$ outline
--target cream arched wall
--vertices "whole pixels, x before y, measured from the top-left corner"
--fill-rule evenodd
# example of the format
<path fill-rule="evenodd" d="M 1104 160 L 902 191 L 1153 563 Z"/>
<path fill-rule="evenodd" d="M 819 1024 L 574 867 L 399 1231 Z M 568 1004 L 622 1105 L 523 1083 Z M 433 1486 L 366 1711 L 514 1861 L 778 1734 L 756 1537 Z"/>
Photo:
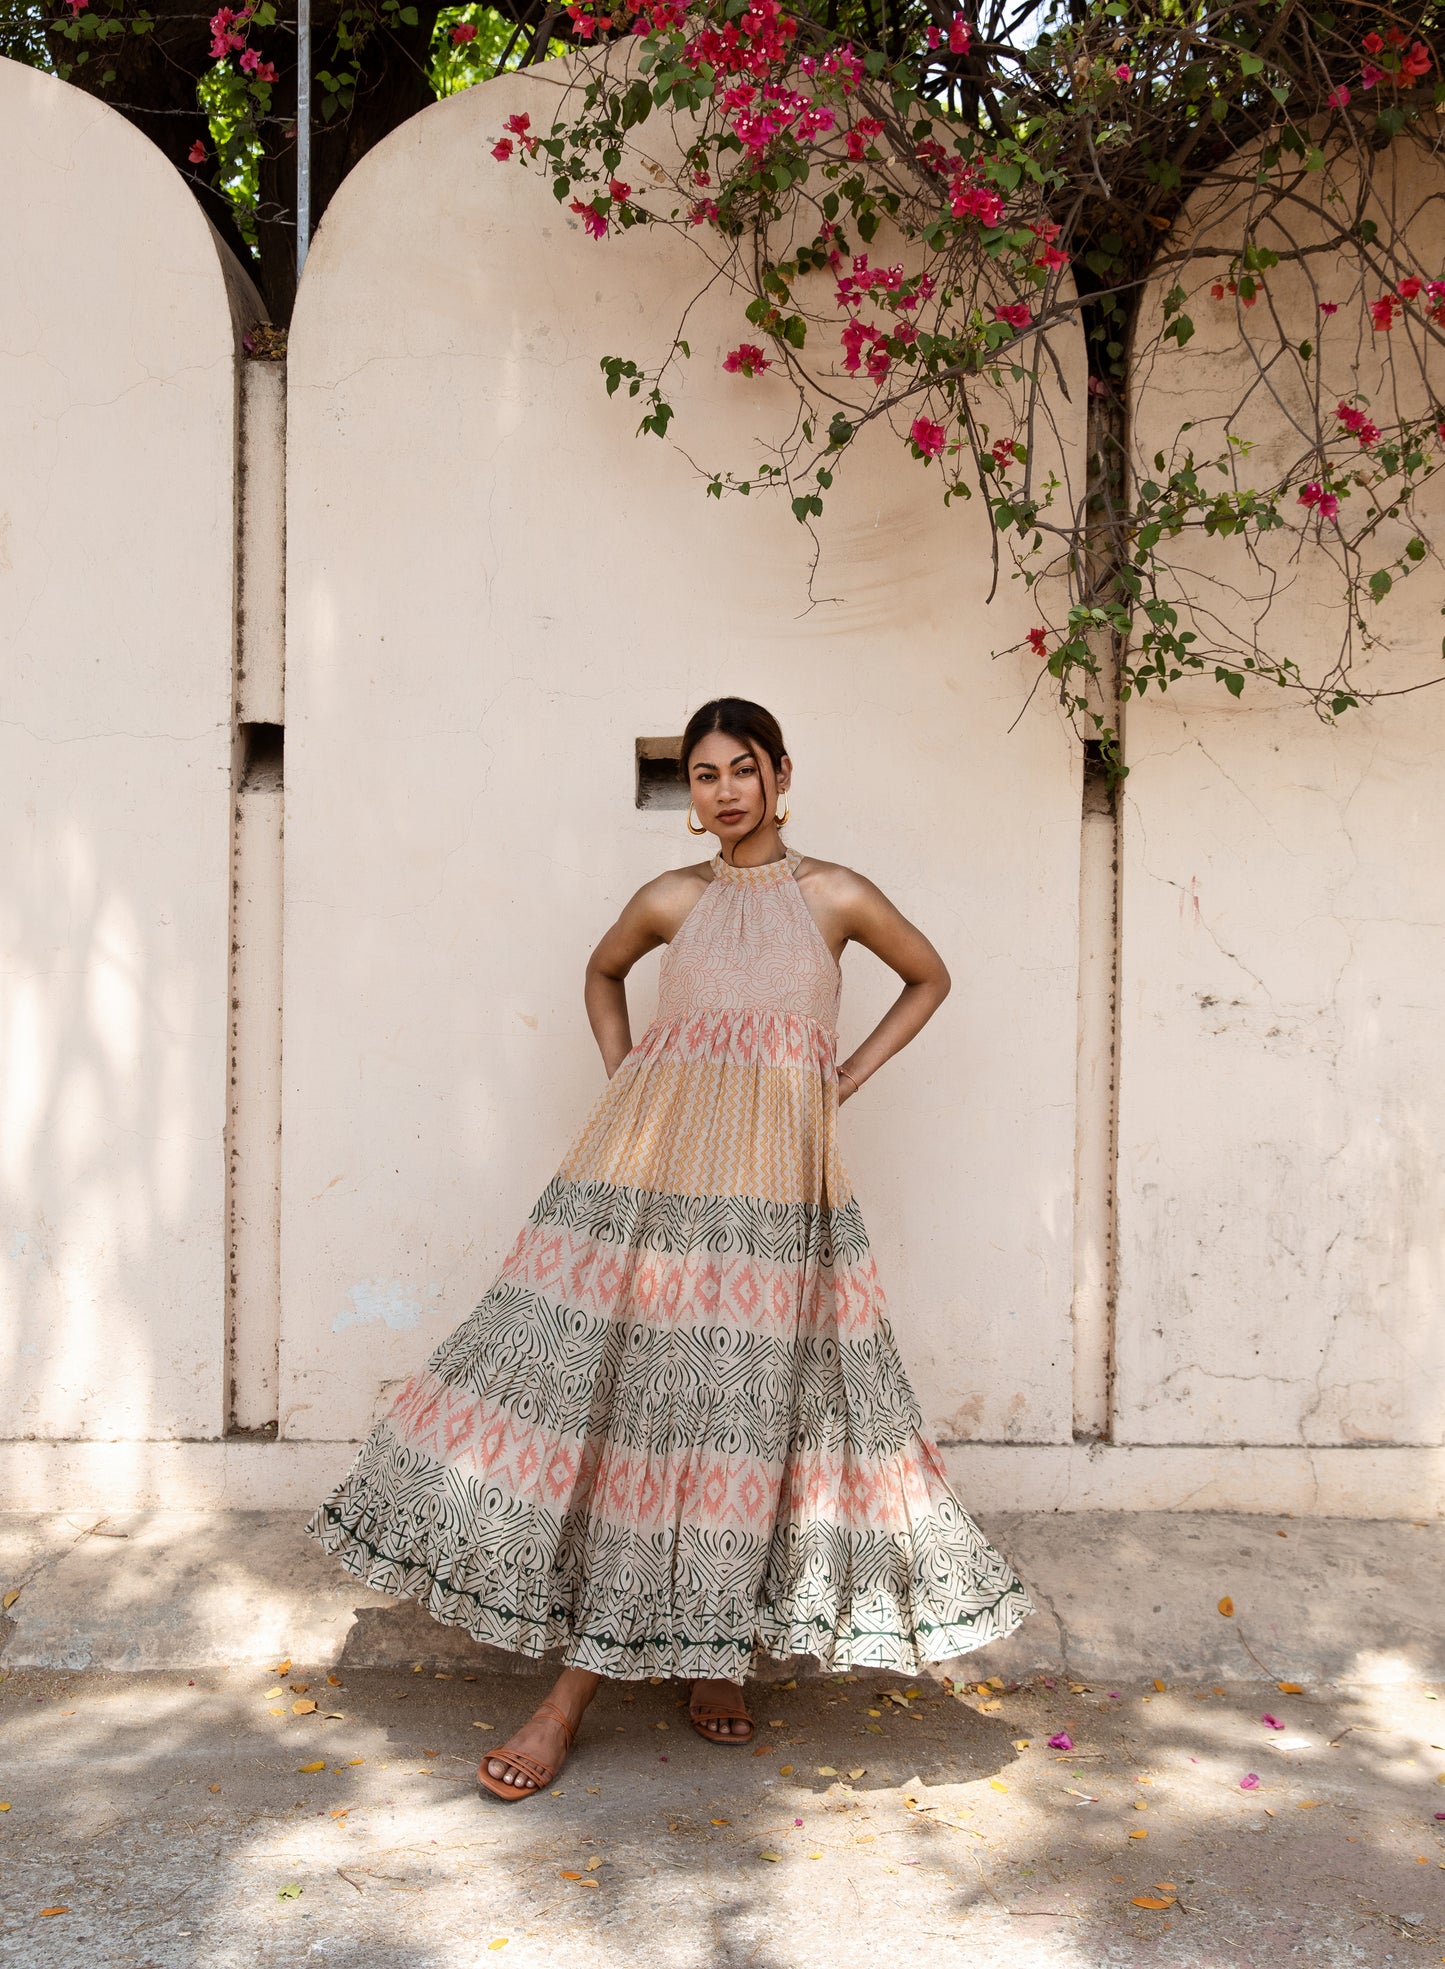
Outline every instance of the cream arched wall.
<path fill-rule="evenodd" d="M 0 59 L 0 611 L 4 680 L 0 718 L 0 1318 L 6 1436 L 52 1440 L 217 1438 L 225 1426 L 225 1151 L 237 350 L 228 286 L 243 290 L 188 189 L 162 155 L 114 110 L 30 68 Z"/>
<path fill-rule="evenodd" d="M 1387 1470 L 1417 1471 L 1416 1516 L 1427 1510 L 1445 1427 L 1445 901 L 1439 845 L 1445 830 L 1445 690 L 1438 686 L 1348 711 L 1331 727 L 1291 693 L 1250 680 L 1236 702 L 1213 680 L 1182 683 L 1128 705 L 1123 841 L 1117 1430 L 1122 1443 L 1269 1444 L 1294 1449 L 1306 1509 L 1323 1484 L 1339 1509 L 1368 1508 Z M 1387 403 L 1386 337 L 1372 335 L 1354 279 L 1329 255 L 1314 257 L 1312 292 L 1288 262 L 1265 276 L 1268 294 L 1252 315 L 1207 294 L 1226 266 L 1199 262 L 1191 276 L 1196 336 L 1183 355 L 1166 343 L 1137 380 L 1139 472 L 1185 423 L 1201 460 L 1224 446 L 1220 418 L 1240 393 L 1239 329 L 1270 343 L 1275 309 L 1289 337 L 1320 342 L 1322 403 L 1356 392 Z M 1262 543 L 1265 573 L 1216 541 L 1177 554 L 1183 591 L 1205 594 L 1207 569 L 1249 598 L 1278 583 L 1264 627 L 1266 645 L 1318 678 L 1339 646 L 1346 615 L 1335 570 L 1313 545 L 1293 559 L 1272 538 Z M 1357 671 L 1365 688 L 1404 690 L 1440 673 L 1439 560 L 1368 614 L 1381 642 Z M 1391 212 L 1435 273 L 1445 175 L 1403 146 L 1376 161 L 1375 217 Z M 1290 470 L 1302 447 L 1288 365 L 1277 365 L 1235 426 L 1259 446 L 1244 479 Z M 1238 245 L 1226 213 L 1199 212 L 1192 243 Z M 1321 236 L 1305 209 L 1307 178 L 1288 217 L 1297 244 Z M 1405 534 L 1387 524 L 1375 545 L 1384 564 L 1402 550 Z M 1445 365 L 1426 343 L 1434 402 L 1445 396 Z M 1157 286 L 1146 303 L 1141 345 L 1159 328 Z M 1425 498 L 1438 541 L 1445 509 L 1437 484 Z M 1413 415 L 1428 401 L 1418 381 L 1400 402 Z M 1316 314 L 1317 296 L 1341 304 L 1334 320 Z"/>
<path fill-rule="evenodd" d="M 1073 740 L 1042 695 L 1019 718 L 1033 672 L 1018 656 L 990 660 L 1036 620 L 1017 588 L 988 609 L 989 547 L 977 509 L 943 509 L 936 479 L 889 439 L 849 462 L 825 517 L 810 595 L 808 539 L 777 500 L 711 501 L 679 452 L 633 435 L 636 407 L 603 394 L 598 359 L 612 352 L 650 359 L 700 281 L 696 253 L 664 234 L 589 241 L 538 176 L 495 164 L 488 147 L 513 108 L 547 122 L 557 71 L 490 84 L 426 110 L 363 161 L 326 213 L 303 282 L 290 341 L 286 988 L 281 1433 L 290 1438 L 353 1439 L 435 1342 L 469 1311 L 604 1081 L 580 1000 L 585 955 L 632 890 L 663 867 L 698 858 L 677 814 L 634 807 L 633 739 L 678 732 L 695 703 L 724 689 L 776 708 L 797 764 L 790 839 L 874 877 L 941 946 L 956 988 L 926 1034 L 842 1113 L 843 1150 L 879 1253 L 899 1336 L 931 1425 L 945 1440 L 1065 1443 L 1070 1438 L 1073 1136 L 1080 778 Z M 688 322 L 694 358 L 678 387 L 680 437 L 696 458 L 742 462 L 741 421 L 782 405 L 781 387 L 722 375 L 719 356 L 744 328 L 739 306 L 717 292 Z M 845 958 L 844 1046 L 878 1016 L 897 985 L 865 952 Z M 651 1013 L 655 958 L 633 974 L 634 1032 Z"/>

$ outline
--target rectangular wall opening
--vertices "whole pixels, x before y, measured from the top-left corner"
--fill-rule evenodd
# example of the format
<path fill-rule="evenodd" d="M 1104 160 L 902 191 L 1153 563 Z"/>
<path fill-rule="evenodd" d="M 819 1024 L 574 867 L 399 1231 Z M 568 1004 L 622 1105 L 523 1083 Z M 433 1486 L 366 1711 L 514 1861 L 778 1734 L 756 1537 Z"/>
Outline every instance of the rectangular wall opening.
<path fill-rule="evenodd" d="M 640 809 L 684 809 L 691 803 L 687 786 L 678 776 L 682 737 L 678 735 L 673 737 L 639 737 L 635 740 L 636 790 L 635 804 Z"/>

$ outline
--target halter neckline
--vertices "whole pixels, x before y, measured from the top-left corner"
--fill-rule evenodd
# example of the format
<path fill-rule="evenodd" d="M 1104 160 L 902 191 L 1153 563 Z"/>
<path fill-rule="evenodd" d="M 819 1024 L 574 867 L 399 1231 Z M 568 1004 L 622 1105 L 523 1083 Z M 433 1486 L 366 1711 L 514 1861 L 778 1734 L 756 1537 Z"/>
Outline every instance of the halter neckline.
<path fill-rule="evenodd" d="M 719 850 L 712 858 L 711 863 L 714 879 L 732 883 L 759 886 L 771 884 L 794 876 L 803 856 L 799 851 L 786 846 L 784 856 L 777 860 L 758 865 L 738 866 L 726 861 Z"/>

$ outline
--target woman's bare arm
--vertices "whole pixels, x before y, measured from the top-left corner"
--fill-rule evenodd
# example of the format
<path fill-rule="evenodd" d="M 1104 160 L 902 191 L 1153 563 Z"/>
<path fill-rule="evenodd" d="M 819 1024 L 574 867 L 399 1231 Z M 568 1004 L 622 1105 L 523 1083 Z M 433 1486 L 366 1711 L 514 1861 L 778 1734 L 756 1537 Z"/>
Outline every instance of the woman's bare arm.
<path fill-rule="evenodd" d="M 667 871 L 637 891 L 598 943 L 587 964 L 583 995 L 587 1013 L 609 1080 L 633 1046 L 624 980 L 635 963 L 647 952 L 671 940 L 710 877 L 705 864 L 701 871 L 689 868 Z"/>
<path fill-rule="evenodd" d="M 812 863 L 799 869 L 799 880 L 825 939 L 837 954 L 847 941 L 856 941 L 872 951 L 904 980 L 903 989 L 878 1024 L 840 1065 L 839 1100 L 846 1101 L 855 1090 L 920 1031 L 950 991 L 951 979 L 942 958 L 924 934 L 867 878 L 841 865 Z"/>

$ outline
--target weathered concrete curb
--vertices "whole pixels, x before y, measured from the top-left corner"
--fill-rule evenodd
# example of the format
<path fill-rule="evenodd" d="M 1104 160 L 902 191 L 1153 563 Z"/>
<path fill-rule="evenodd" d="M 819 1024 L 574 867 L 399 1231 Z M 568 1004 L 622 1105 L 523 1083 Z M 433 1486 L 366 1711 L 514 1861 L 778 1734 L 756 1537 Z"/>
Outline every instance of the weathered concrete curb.
<path fill-rule="evenodd" d="M 1060 1672 L 1084 1676 L 1291 1680 L 1356 1686 L 1445 1677 L 1445 1528 L 1437 1523 L 1165 1513 L 999 1513 L 979 1522 L 1022 1574 L 1040 1610 L 1012 1638 L 966 1657 L 970 1675 Z M 0 1597 L 20 1589 L 0 1624 L 2 1666 L 152 1670 L 261 1662 L 286 1656 L 307 1665 L 383 1666 L 479 1657 L 526 1671 L 529 1663 L 485 1649 L 406 1602 L 363 1590 L 305 1534 L 299 1512 L 151 1512 L 117 1516 L 0 1514 Z M 760 1661 L 763 1676 L 796 1672 Z M 1218 1612 L 1222 1598 L 1233 1602 L 1232 1618 Z"/>

